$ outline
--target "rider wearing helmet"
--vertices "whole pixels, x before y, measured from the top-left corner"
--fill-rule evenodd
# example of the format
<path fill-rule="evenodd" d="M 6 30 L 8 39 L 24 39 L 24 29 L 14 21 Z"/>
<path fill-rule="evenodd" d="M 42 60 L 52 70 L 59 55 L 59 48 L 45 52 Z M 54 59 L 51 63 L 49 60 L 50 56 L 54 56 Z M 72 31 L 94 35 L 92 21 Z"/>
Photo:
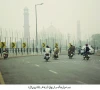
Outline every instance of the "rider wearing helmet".
<path fill-rule="evenodd" d="M 89 49 L 88 44 L 85 44 L 86 47 L 84 49 L 84 55 L 88 53 L 89 53 L 90 47 Z"/>
<path fill-rule="evenodd" d="M 70 42 L 69 44 L 68 55 L 69 57 L 70 53 L 73 53 L 74 55 L 75 51 L 75 46 L 73 46 Z"/>
<path fill-rule="evenodd" d="M 90 49 L 89 48 L 87 43 L 86 45 L 86 53 L 89 52 Z"/>
<path fill-rule="evenodd" d="M 58 54 L 58 59 L 59 57 L 59 49 L 57 45 L 54 50 L 54 55 L 53 56 L 57 54 Z"/>
<path fill-rule="evenodd" d="M 45 49 L 44 58 L 45 60 L 45 54 L 48 53 L 50 58 L 50 47 L 47 45 Z"/>

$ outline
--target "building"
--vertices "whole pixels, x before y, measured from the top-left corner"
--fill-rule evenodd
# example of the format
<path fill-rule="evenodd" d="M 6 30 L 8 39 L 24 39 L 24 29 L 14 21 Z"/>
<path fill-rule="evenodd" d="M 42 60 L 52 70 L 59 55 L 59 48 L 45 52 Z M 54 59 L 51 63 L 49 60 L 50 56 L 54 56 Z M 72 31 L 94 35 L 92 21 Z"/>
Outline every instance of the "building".
<path fill-rule="evenodd" d="M 27 7 L 25 7 L 24 10 L 24 38 L 30 38 L 30 33 L 29 28 L 30 30 L 29 21 L 29 11 Z"/>
<path fill-rule="evenodd" d="M 81 34 L 80 25 L 80 21 L 77 21 L 77 45 L 79 46 L 80 45 L 81 47 Z"/>
<path fill-rule="evenodd" d="M 53 48 L 56 42 L 57 44 L 58 42 L 59 47 L 60 45 L 61 44 L 63 40 L 62 37 L 62 33 L 51 24 L 48 28 L 44 28 L 43 26 L 43 30 L 42 28 L 41 32 L 39 32 L 39 33 L 38 37 L 39 35 L 38 40 L 42 39 L 41 40 L 41 42 L 47 44 L 45 45 L 49 45 Z"/>

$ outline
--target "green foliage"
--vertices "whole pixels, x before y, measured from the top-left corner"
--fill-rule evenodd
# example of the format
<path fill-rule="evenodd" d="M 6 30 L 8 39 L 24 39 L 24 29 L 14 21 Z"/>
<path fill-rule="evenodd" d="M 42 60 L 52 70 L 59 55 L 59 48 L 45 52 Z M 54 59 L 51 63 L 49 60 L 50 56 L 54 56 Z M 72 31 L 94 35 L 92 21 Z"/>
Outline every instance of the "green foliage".
<path fill-rule="evenodd" d="M 91 42 L 92 46 L 99 47 L 100 47 L 100 34 L 96 34 L 92 35 L 91 39 L 92 38 Z"/>

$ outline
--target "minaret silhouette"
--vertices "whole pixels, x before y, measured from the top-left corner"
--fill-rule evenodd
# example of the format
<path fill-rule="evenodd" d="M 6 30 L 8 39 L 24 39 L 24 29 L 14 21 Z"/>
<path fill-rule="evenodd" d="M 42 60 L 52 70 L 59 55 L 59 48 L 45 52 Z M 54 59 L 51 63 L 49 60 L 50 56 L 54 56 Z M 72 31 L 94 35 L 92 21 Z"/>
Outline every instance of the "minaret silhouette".
<path fill-rule="evenodd" d="M 77 24 L 77 44 L 78 46 L 81 45 L 81 34 L 80 25 L 80 21 L 78 19 Z"/>
<path fill-rule="evenodd" d="M 29 23 L 29 12 L 27 11 L 29 11 L 27 7 L 25 7 L 24 10 L 24 38 L 30 38 L 30 34 L 29 29 L 30 28 Z"/>

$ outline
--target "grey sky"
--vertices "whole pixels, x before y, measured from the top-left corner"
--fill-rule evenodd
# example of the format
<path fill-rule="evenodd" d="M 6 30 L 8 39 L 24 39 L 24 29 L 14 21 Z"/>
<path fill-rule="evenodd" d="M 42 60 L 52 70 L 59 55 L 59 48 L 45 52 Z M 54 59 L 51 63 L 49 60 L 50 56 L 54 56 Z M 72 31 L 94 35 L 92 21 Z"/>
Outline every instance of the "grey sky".
<path fill-rule="evenodd" d="M 43 27 L 44 26 L 46 28 L 50 26 L 51 24 L 52 23 L 55 27 L 61 31 L 63 31 L 64 34 L 71 33 L 76 34 L 77 26 L 77 20 L 80 20 L 81 26 L 81 30 L 83 34 L 83 36 L 85 36 L 87 31 L 92 33 L 89 33 L 90 35 L 94 33 L 100 33 L 100 4 L 100 0 L 0 0 L 0 27 L 10 29 L 8 28 L 12 28 L 14 30 L 23 31 L 24 20 L 23 13 L 24 12 L 23 10 L 26 5 L 29 9 L 29 15 L 30 29 L 31 35 L 35 34 L 35 4 L 44 3 L 43 5 L 37 7 L 38 17 L 38 33 Z"/>

